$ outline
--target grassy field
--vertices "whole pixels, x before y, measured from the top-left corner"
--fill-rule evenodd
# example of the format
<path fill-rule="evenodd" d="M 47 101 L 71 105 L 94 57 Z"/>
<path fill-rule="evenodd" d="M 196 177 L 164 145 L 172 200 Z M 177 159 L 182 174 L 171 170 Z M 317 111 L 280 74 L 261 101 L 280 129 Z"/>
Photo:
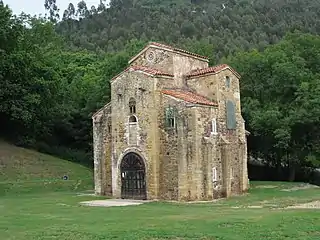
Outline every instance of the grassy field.
<path fill-rule="evenodd" d="M 0 140 L 0 197 L 9 194 L 18 194 L 31 192 L 33 193 L 40 192 L 42 193 L 46 191 L 51 192 L 53 188 L 55 191 L 62 190 L 84 190 L 93 187 L 93 175 L 91 170 L 81 165 L 30 150 L 14 146 L 6 143 Z M 63 176 L 67 175 L 69 179 L 67 181 L 63 180 Z"/>
<path fill-rule="evenodd" d="M 20 156 L 16 150 L 16 157 L 8 156 L 13 158 L 14 163 L 17 156 L 26 159 L 29 153 L 45 165 L 48 173 L 43 173 L 43 169 L 39 169 L 41 176 L 31 166 L 28 171 L 33 172 L 33 178 L 24 170 L 19 170 L 17 174 L 6 166 L 0 171 L 6 170 L 6 177 L 11 187 L 6 187 L 6 183 L 2 183 L 2 190 L 7 189 L 0 197 L 0 240 L 54 239 L 65 240 L 79 240 L 126 239 L 130 240 L 141 239 L 163 239 L 180 240 L 184 239 L 255 240 L 265 239 L 276 240 L 292 239 L 311 240 L 320 240 L 320 209 L 287 209 L 286 206 L 320 200 L 320 188 L 314 188 L 298 189 L 301 184 L 293 183 L 263 182 L 251 182 L 252 187 L 247 195 L 209 203 L 176 203 L 154 202 L 136 206 L 106 208 L 81 206 L 78 202 L 96 199 L 98 197 L 79 195 L 92 189 L 92 185 L 85 181 L 77 187 L 77 182 L 91 175 L 90 171 L 77 165 L 57 159 L 20 149 L 24 153 Z M 57 178 L 57 182 L 46 187 L 38 178 L 42 177 L 49 178 Z M 69 174 L 74 182 L 63 181 L 59 179 L 62 174 Z M 19 184 L 13 183 L 13 174 L 20 180 Z M 37 184 L 30 185 L 33 179 L 38 179 Z M 28 191 L 21 190 L 25 185 Z M 1 154 L 2 162 L 6 162 Z M 55 163 L 49 163 L 50 158 Z M 7 151 L 11 147 L 7 146 Z"/>

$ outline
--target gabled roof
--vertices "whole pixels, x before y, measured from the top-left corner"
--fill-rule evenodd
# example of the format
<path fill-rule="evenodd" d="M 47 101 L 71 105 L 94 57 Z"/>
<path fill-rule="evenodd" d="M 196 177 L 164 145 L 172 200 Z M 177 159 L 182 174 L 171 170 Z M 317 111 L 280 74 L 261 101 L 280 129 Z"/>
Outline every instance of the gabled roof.
<path fill-rule="evenodd" d="M 111 106 L 111 102 L 108 103 L 101 108 L 99 109 L 92 115 L 92 118 L 93 120 L 96 116 L 98 114 L 102 111 L 106 109 L 107 107 Z"/>
<path fill-rule="evenodd" d="M 203 60 L 208 62 L 208 57 L 204 56 L 194 53 L 190 52 L 186 50 L 163 44 L 155 42 L 151 42 L 146 46 L 135 56 L 129 60 L 129 64 L 130 64 L 142 54 L 149 48 L 152 47 L 154 47 L 169 51 L 174 52 L 181 53 L 189 55 L 193 57 L 199 58 Z"/>
<path fill-rule="evenodd" d="M 165 90 L 161 90 L 161 93 L 180 99 L 187 102 L 192 103 L 204 105 L 214 106 L 218 106 L 218 104 L 217 103 L 210 100 L 203 96 L 196 94 L 196 93 L 181 89 L 163 89 Z"/>
<path fill-rule="evenodd" d="M 160 70 L 155 69 L 143 66 L 138 66 L 138 65 L 136 66 L 130 66 L 120 73 L 116 75 L 116 76 L 111 79 L 111 81 L 115 80 L 115 79 L 125 72 L 136 71 L 144 73 L 148 75 L 155 76 L 163 76 L 172 77 L 175 75 L 168 73 L 164 72 Z"/>
<path fill-rule="evenodd" d="M 190 72 L 186 75 L 187 78 L 191 78 L 201 76 L 207 74 L 213 73 L 214 74 L 226 69 L 229 69 L 231 71 L 239 78 L 241 77 L 239 73 L 238 73 L 228 65 L 226 64 L 223 64 L 219 65 L 211 67 L 201 69 L 197 69 Z"/>

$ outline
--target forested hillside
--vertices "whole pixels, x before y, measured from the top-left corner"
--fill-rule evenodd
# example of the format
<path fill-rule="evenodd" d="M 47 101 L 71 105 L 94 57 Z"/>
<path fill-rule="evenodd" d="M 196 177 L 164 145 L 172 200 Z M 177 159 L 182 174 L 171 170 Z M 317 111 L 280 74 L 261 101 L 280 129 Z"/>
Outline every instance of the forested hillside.
<path fill-rule="evenodd" d="M 252 48 L 264 49 L 267 45 L 277 43 L 288 31 L 295 30 L 311 33 L 320 33 L 320 1 L 316 0 L 303 1 L 299 0 L 169 0 L 112 0 L 109 8 L 98 14 L 94 7 L 91 12 L 91 8 L 83 3 L 68 10 L 63 22 L 58 25 L 58 32 L 62 34 L 67 38 L 72 49 L 81 48 L 97 51 L 115 52 L 123 49 L 128 40 L 135 38 L 144 42 L 152 40 L 178 45 L 193 50 L 204 51 L 194 46 L 199 41 L 204 45 L 211 45 L 215 51 L 207 52 L 215 63 L 222 57 L 234 53 L 239 50 L 248 50 Z M 78 11 L 78 17 L 84 18 L 79 21 L 71 20 Z"/>
<path fill-rule="evenodd" d="M 222 62 L 228 63 L 241 74 L 241 92 L 243 113 L 248 130 L 252 133 L 249 137 L 249 151 L 251 155 L 262 157 L 269 165 L 290 167 L 291 171 L 290 180 L 294 179 L 294 169 L 305 166 L 318 166 L 320 157 L 320 134 L 319 130 L 320 118 L 320 1 L 280 0 L 257 0 L 247 1 L 225 0 L 195 0 L 189 1 L 175 0 L 111 0 L 109 7 L 104 0 L 98 6 L 90 7 L 83 0 L 76 6 L 70 4 L 68 9 L 57 12 L 57 0 L 44 0 L 45 6 L 48 11 L 48 17 L 43 18 L 24 15 L 14 16 L 9 8 L 0 0 L 0 136 L 20 145 L 30 147 L 80 163 L 92 165 L 92 114 L 110 100 L 110 89 L 109 80 L 127 66 L 127 61 L 149 41 L 157 41 L 178 46 L 202 55 L 209 55 L 211 64 Z"/>

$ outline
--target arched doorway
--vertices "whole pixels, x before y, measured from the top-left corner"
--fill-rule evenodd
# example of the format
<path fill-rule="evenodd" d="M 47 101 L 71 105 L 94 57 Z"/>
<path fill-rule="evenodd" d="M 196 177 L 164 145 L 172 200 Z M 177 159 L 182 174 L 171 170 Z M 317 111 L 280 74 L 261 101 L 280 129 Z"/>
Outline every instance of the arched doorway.
<path fill-rule="evenodd" d="M 121 171 L 121 198 L 126 199 L 133 199 L 146 200 L 146 189 L 145 170 L 145 166 L 142 158 L 137 154 L 132 152 L 127 154 L 126 154 L 122 160 L 120 167 Z"/>

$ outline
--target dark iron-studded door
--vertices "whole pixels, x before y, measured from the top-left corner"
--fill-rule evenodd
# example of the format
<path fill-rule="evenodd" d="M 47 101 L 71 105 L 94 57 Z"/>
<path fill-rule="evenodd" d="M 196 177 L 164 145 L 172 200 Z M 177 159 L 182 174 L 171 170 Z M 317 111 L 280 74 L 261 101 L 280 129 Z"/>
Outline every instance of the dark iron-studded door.
<path fill-rule="evenodd" d="M 126 199 L 131 199 L 146 200 L 146 187 L 145 172 L 145 168 L 144 163 L 140 156 L 134 153 L 129 153 L 125 155 L 121 163 L 121 198 Z"/>

